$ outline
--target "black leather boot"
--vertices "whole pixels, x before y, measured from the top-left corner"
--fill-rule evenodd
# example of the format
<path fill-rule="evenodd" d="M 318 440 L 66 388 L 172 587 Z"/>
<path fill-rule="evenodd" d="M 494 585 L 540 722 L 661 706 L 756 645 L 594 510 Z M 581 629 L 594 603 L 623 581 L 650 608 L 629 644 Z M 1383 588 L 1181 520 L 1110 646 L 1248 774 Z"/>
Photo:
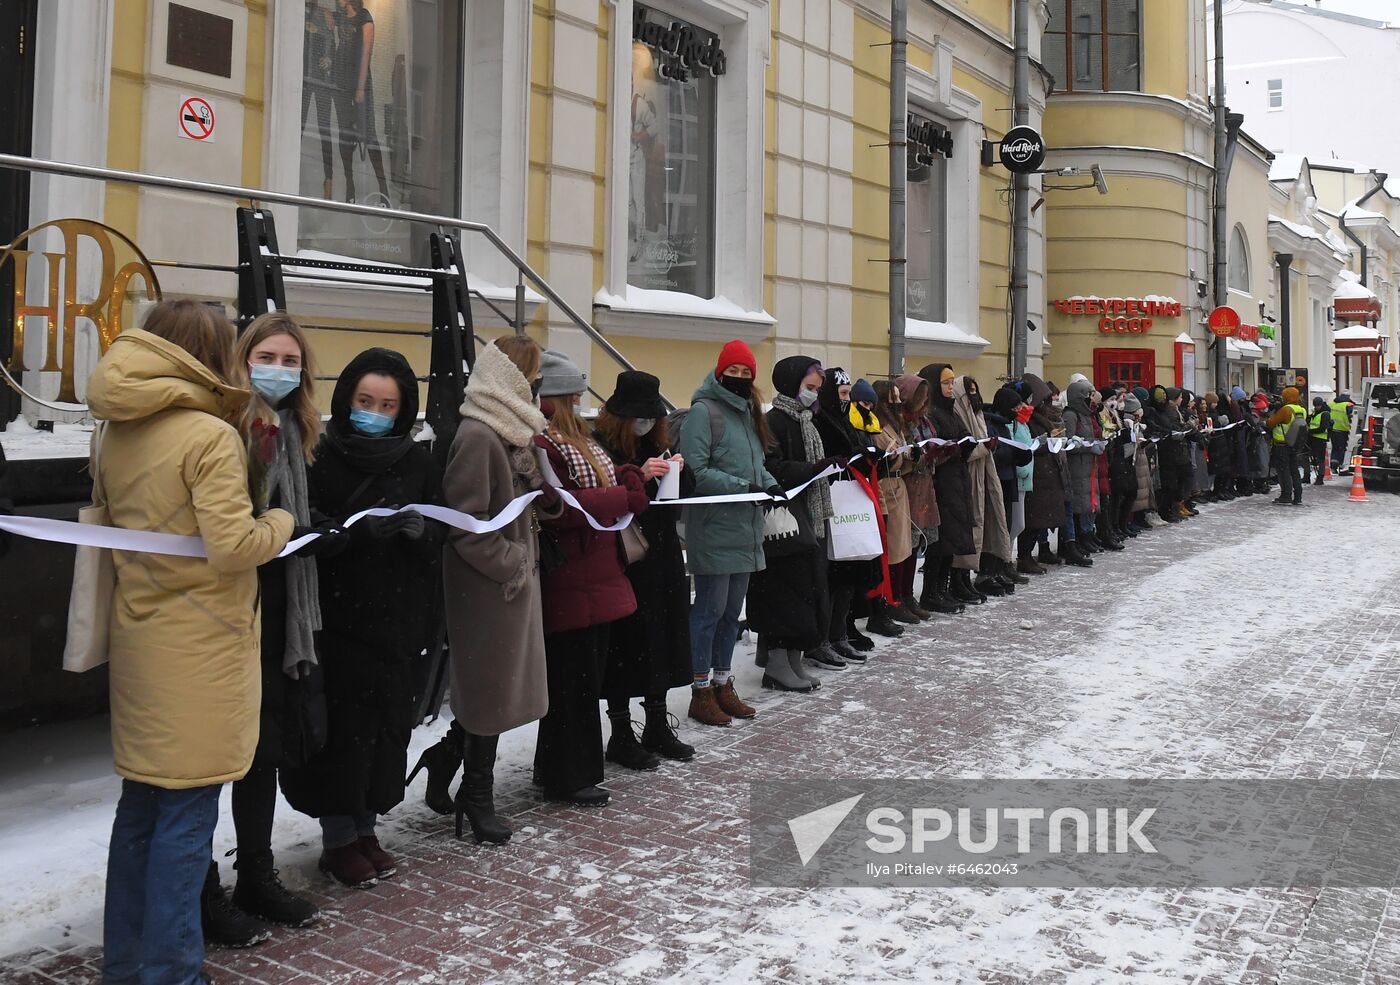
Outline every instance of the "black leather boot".
<path fill-rule="evenodd" d="M 1016 585 L 1028 585 L 1031 579 L 1017 570 L 1017 565 L 1009 561 L 1004 561 L 1001 565 L 1001 570 L 1004 578 Z"/>
<path fill-rule="evenodd" d="M 644 748 L 666 759 L 677 761 L 689 761 L 694 757 L 695 749 L 678 738 L 676 730 L 679 724 L 674 717 L 669 715 L 664 697 L 644 699 L 643 704 L 645 722 L 641 743 Z"/>
<path fill-rule="evenodd" d="M 266 923 L 244 912 L 234 905 L 221 884 L 217 863 L 211 860 L 200 898 L 201 922 L 205 943 L 231 948 L 247 948 L 263 942 L 271 938 L 271 930 Z"/>
<path fill-rule="evenodd" d="M 605 753 L 605 759 L 629 769 L 641 771 L 653 771 L 660 767 L 660 757 L 645 748 L 638 740 L 633 728 L 629 709 L 615 711 L 610 707 L 607 712 L 611 730 Z"/>
<path fill-rule="evenodd" d="M 867 632 L 890 638 L 896 638 L 902 636 L 904 629 L 890 617 L 888 605 L 882 597 L 871 600 L 872 612 L 866 623 Z"/>
<path fill-rule="evenodd" d="M 281 882 L 270 851 L 240 852 L 234 866 L 238 876 L 233 895 L 233 903 L 244 912 L 271 923 L 294 928 L 304 927 L 312 923 L 318 915 L 317 909 L 311 902 L 288 891 Z"/>
<path fill-rule="evenodd" d="M 498 736 L 481 736 L 468 734 L 466 739 L 463 779 L 455 797 L 456 819 L 456 836 L 460 839 L 463 835 L 463 817 L 469 822 L 475 840 L 479 843 L 503 844 L 511 839 L 511 829 L 496 815 L 493 796 L 494 774 Z"/>
<path fill-rule="evenodd" d="M 966 603 L 979 605 L 986 603 L 986 596 L 974 587 L 967 569 L 953 569 L 950 584 L 950 593 L 953 598 Z"/>
<path fill-rule="evenodd" d="M 428 775 L 424 798 L 426 805 L 438 815 L 453 814 L 454 804 L 449 788 L 463 762 L 465 731 L 455 721 L 450 724 L 448 733 L 437 743 L 425 750 L 405 781 L 405 786 L 409 785 L 420 771 L 426 769 Z"/>

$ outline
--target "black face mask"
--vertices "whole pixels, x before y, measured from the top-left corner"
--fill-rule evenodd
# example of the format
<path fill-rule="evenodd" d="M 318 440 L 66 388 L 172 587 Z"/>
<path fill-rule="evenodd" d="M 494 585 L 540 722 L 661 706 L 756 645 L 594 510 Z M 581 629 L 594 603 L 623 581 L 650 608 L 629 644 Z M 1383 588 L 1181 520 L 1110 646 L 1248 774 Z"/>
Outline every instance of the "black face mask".
<path fill-rule="evenodd" d="M 728 376 L 720 376 L 719 381 L 721 386 L 730 392 L 746 400 L 750 398 L 753 387 L 753 379 Z"/>
<path fill-rule="evenodd" d="M 538 398 L 542 385 L 543 381 L 542 377 L 531 381 L 530 388 L 532 398 Z"/>

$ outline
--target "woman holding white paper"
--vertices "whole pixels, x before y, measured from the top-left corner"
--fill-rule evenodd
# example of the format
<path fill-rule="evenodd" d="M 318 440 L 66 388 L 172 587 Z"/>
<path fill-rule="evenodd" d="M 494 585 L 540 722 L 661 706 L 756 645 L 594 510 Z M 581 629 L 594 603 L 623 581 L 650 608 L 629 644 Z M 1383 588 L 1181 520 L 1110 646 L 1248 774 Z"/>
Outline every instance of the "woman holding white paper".
<path fill-rule="evenodd" d="M 660 758 L 683 761 L 693 758 L 695 748 L 679 740 L 666 707 L 667 690 L 690 684 L 692 670 L 689 626 L 690 592 L 681 539 L 677 527 L 679 507 L 652 508 L 634 519 L 648 544 L 645 556 L 627 567 L 626 574 L 637 600 L 637 612 L 612 624 L 603 692 L 612 729 L 605 758 L 632 769 L 656 769 Z M 593 435 L 617 466 L 632 465 L 641 469 L 649 496 L 654 499 L 691 497 L 695 490 L 695 475 L 680 455 L 665 457 L 670 442 L 658 378 L 642 371 L 622 371 L 618 376 L 615 390 L 598 414 Z M 640 743 L 634 735 L 629 704 L 640 696 L 646 720 Z M 674 476 L 675 495 L 663 496 L 669 478 Z"/>

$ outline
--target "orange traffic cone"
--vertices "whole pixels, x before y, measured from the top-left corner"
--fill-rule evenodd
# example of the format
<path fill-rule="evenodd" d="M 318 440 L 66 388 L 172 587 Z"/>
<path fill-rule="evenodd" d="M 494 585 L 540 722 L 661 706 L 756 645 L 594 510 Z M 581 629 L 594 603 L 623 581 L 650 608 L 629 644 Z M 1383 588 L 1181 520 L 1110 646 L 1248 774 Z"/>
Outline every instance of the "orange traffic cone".
<path fill-rule="evenodd" d="M 1330 455 L 1325 453 L 1323 454 L 1323 473 L 1322 478 L 1325 483 L 1333 477 L 1330 467 Z"/>
<path fill-rule="evenodd" d="M 1353 481 L 1348 501 L 1355 502 L 1368 502 L 1364 484 L 1363 471 L 1361 456 L 1356 456 L 1352 459 L 1353 471 Z"/>

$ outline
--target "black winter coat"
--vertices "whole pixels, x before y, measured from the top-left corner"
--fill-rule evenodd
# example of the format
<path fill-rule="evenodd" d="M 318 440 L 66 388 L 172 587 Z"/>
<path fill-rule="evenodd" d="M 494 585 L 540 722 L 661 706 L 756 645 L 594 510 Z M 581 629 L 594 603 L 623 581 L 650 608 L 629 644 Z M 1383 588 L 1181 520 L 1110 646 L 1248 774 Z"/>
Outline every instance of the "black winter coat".
<path fill-rule="evenodd" d="M 749 627 L 761 636 L 769 648 L 812 650 L 826 640 L 831 606 L 826 574 L 828 564 L 824 539 L 817 538 L 812 547 L 792 552 L 765 552 L 766 568 L 751 575 L 745 610 Z M 808 462 L 799 422 L 781 410 L 773 409 L 766 414 L 772 441 L 764 466 L 785 489 L 807 481 L 817 474 L 817 465 Z M 794 514 L 807 512 L 806 496 L 798 496 L 787 505 Z M 797 516 L 798 522 L 806 529 L 808 516 Z"/>
<path fill-rule="evenodd" d="M 858 434 L 842 411 L 835 383 L 836 369 L 827 371 L 814 421 L 827 455 L 848 459 L 864 451 L 872 443 L 864 440 L 865 436 Z M 829 561 L 829 585 L 852 588 L 863 593 L 881 583 L 883 575 L 880 558 L 867 561 Z M 866 462 L 858 462 L 854 467 L 860 468 L 863 475 L 868 475 L 872 469 Z"/>
<path fill-rule="evenodd" d="M 637 612 L 611 624 L 608 659 L 602 693 L 603 698 L 627 699 L 662 694 L 670 688 L 687 685 L 693 680 L 689 629 L 690 583 L 685 568 L 682 543 L 675 526 L 681 515 L 678 507 L 652 507 L 635 518 L 650 547 L 644 559 L 625 568 L 636 598 Z M 594 437 L 617 465 L 640 465 L 661 453 L 642 449 L 631 459 L 607 445 L 597 433 Z M 687 465 L 681 472 L 680 497 L 694 496 L 695 475 Z M 655 500 L 659 482 L 652 480 L 647 483 L 647 494 Z"/>
<path fill-rule="evenodd" d="M 429 520 L 417 541 L 398 535 L 376 538 L 372 520 L 351 526 L 349 544 L 339 555 L 317 559 L 323 624 L 319 650 L 325 685 L 328 729 L 325 749 L 303 768 L 282 769 L 281 784 L 288 801 L 295 809 L 315 817 L 387 812 L 403 800 L 406 757 L 426 655 L 434 645 L 440 617 L 440 564 L 443 527 Z M 371 350 L 354 359 L 342 375 L 332 402 L 331 434 L 323 438 L 307 477 L 310 502 L 322 513 L 341 520 L 370 507 L 441 502 L 441 478 L 426 445 L 413 444 L 407 433 L 417 409 L 417 385 L 406 362 L 389 360 L 386 350 Z M 334 437 L 352 434 L 346 421 L 350 394 L 341 394 L 369 370 L 391 371 L 413 398 L 403 401 L 395 434 L 375 441 L 398 447 L 400 454 L 394 461 L 377 460 L 371 465 L 354 454 L 366 441 L 354 435 L 343 449 Z"/>
<path fill-rule="evenodd" d="M 974 529 L 975 523 L 972 500 L 972 482 L 965 459 L 977 446 L 969 442 L 958 446 L 961 453 L 937 464 L 934 473 L 935 488 L 940 514 L 939 539 L 930 547 L 935 553 L 946 556 L 969 555 L 975 553 Z M 955 441 L 970 434 L 967 428 L 950 408 L 931 406 L 928 415 L 942 440 Z"/>

